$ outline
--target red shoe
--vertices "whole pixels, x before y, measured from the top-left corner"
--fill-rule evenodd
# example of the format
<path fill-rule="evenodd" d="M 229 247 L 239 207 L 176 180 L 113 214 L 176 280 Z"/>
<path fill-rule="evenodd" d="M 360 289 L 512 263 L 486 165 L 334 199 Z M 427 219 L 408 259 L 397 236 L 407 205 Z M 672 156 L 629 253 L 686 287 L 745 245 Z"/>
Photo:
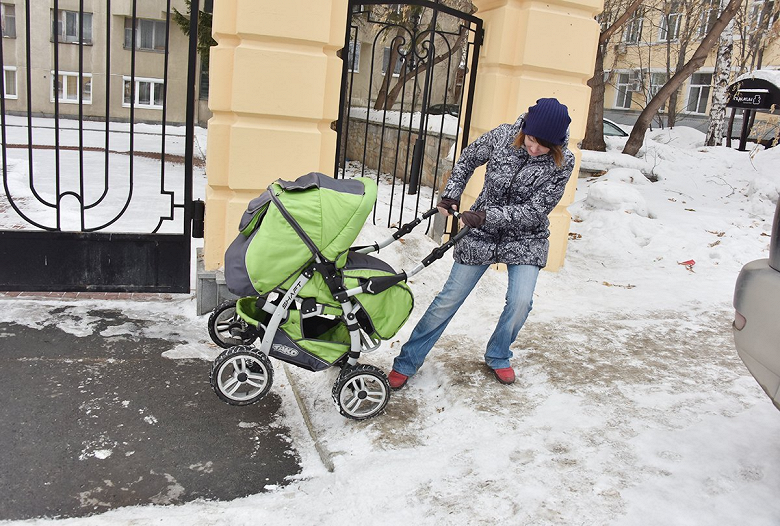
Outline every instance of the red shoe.
<path fill-rule="evenodd" d="M 494 369 L 493 372 L 497 380 L 501 383 L 507 385 L 511 384 L 515 382 L 515 373 L 512 367 L 508 367 L 506 368 Z"/>
<path fill-rule="evenodd" d="M 388 376 L 389 385 L 392 390 L 397 390 L 402 388 L 406 383 L 409 377 L 398 372 L 392 369 Z"/>

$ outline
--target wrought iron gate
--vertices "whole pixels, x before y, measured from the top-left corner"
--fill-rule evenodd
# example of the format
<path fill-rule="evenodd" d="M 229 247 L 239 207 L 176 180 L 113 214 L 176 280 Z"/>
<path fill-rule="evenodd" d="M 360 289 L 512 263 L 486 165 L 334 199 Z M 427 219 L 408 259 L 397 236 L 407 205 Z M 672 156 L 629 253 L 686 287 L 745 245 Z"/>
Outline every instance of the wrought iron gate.
<path fill-rule="evenodd" d="M 482 21 L 468 13 L 461 12 L 446 6 L 439 0 L 411 0 L 401 3 L 349 0 L 350 11 L 342 54 L 343 64 L 338 141 L 335 172 L 338 176 L 360 175 L 387 179 L 391 193 L 387 224 L 404 221 L 404 214 L 415 217 L 421 209 L 431 209 L 460 148 L 467 145 L 479 50 L 483 37 Z M 418 191 L 422 184 L 426 192 Z M 375 208 L 373 220 L 377 222 Z"/>
<path fill-rule="evenodd" d="M 166 292 L 189 292 L 190 279 L 196 47 L 199 0 L 192 0 L 186 70 L 173 75 L 169 67 L 170 45 L 177 28 L 172 22 L 171 0 L 129 1 L 91 3 L 94 12 L 84 11 L 84 0 L 78 1 L 78 10 L 62 9 L 59 0 L 48 3 L 19 0 L 14 4 L 3 4 L 3 36 L 13 26 L 13 38 L 0 38 L 0 93 L 3 187 L 0 193 L 0 290 Z M 171 126 L 173 108 L 187 121 L 183 130 Z"/>

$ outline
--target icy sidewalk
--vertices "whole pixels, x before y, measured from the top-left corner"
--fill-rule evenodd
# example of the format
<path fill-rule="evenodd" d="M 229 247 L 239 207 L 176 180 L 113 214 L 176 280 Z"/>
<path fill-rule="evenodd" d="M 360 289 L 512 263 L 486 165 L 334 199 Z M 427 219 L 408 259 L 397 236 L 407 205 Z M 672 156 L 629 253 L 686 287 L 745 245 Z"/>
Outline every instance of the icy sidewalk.
<path fill-rule="evenodd" d="M 194 308 L 189 295 L 97 295 L 104 299 L 78 299 L 75 293 L 59 296 L 0 294 L 0 347 L 4 365 L 0 370 L 0 418 L 4 422 L 0 434 L 0 486 L 8 491 L 0 503 L 0 520 L 44 517 L 76 517 L 95 514 L 119 507 L 148 504 L 180 504 L 198 499 L 230 500 L 263 491 L 299 473 L 301 458 L 289 427 L 296 422 L 297 408 L 285 377 L 278 377 L 275 391 L 263 404 L 248 408 L 232 408 L 218 401 L 208 382 L 210 363 L 192 356 L 210 357 L 218 352 L 209 341 L 202 320 L 180 314 Z"/>

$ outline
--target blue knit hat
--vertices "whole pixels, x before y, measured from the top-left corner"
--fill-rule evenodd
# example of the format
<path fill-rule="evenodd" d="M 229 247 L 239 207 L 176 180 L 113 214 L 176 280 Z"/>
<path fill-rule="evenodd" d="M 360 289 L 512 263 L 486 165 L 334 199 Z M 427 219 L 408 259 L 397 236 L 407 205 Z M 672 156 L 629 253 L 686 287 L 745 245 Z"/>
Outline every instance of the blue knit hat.
<path fill-rule="evenodd" d="M 562 145 L 566 142 L 567 131 L 571 120 L 569 116 L 567 107 L 554 98 L 542 98 L 537 100 L 537 104 L 529 108 L 522 126 L 522 131 L 526 134 L 553 144 Z"/>

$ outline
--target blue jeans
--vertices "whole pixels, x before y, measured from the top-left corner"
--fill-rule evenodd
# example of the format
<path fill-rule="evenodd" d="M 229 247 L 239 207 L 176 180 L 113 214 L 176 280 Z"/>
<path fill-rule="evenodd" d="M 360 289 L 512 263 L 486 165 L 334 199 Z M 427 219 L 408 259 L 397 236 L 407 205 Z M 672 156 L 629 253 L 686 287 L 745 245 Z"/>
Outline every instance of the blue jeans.
<path fill-rule="evenodd" d="M 453 317 L 490 265 L 465 265 L 455 262 L 448 279 L 442 290 L 433 301 L 415 327 L 408 341 L 402 346 L 401 353 L 394 359 L 393 370 L 408 376 L 415 374 Z M 532 307 L 534 290 L 540 267 L 529 265 L 508 265 L 508 286 L 506 296 L 506 304 L 490 339 L 484 356 L 485 362 L 492 370 L 510 367 L 509 361 L 513 354 L 509 347 L 513 343 L 524 323 Z"/>

